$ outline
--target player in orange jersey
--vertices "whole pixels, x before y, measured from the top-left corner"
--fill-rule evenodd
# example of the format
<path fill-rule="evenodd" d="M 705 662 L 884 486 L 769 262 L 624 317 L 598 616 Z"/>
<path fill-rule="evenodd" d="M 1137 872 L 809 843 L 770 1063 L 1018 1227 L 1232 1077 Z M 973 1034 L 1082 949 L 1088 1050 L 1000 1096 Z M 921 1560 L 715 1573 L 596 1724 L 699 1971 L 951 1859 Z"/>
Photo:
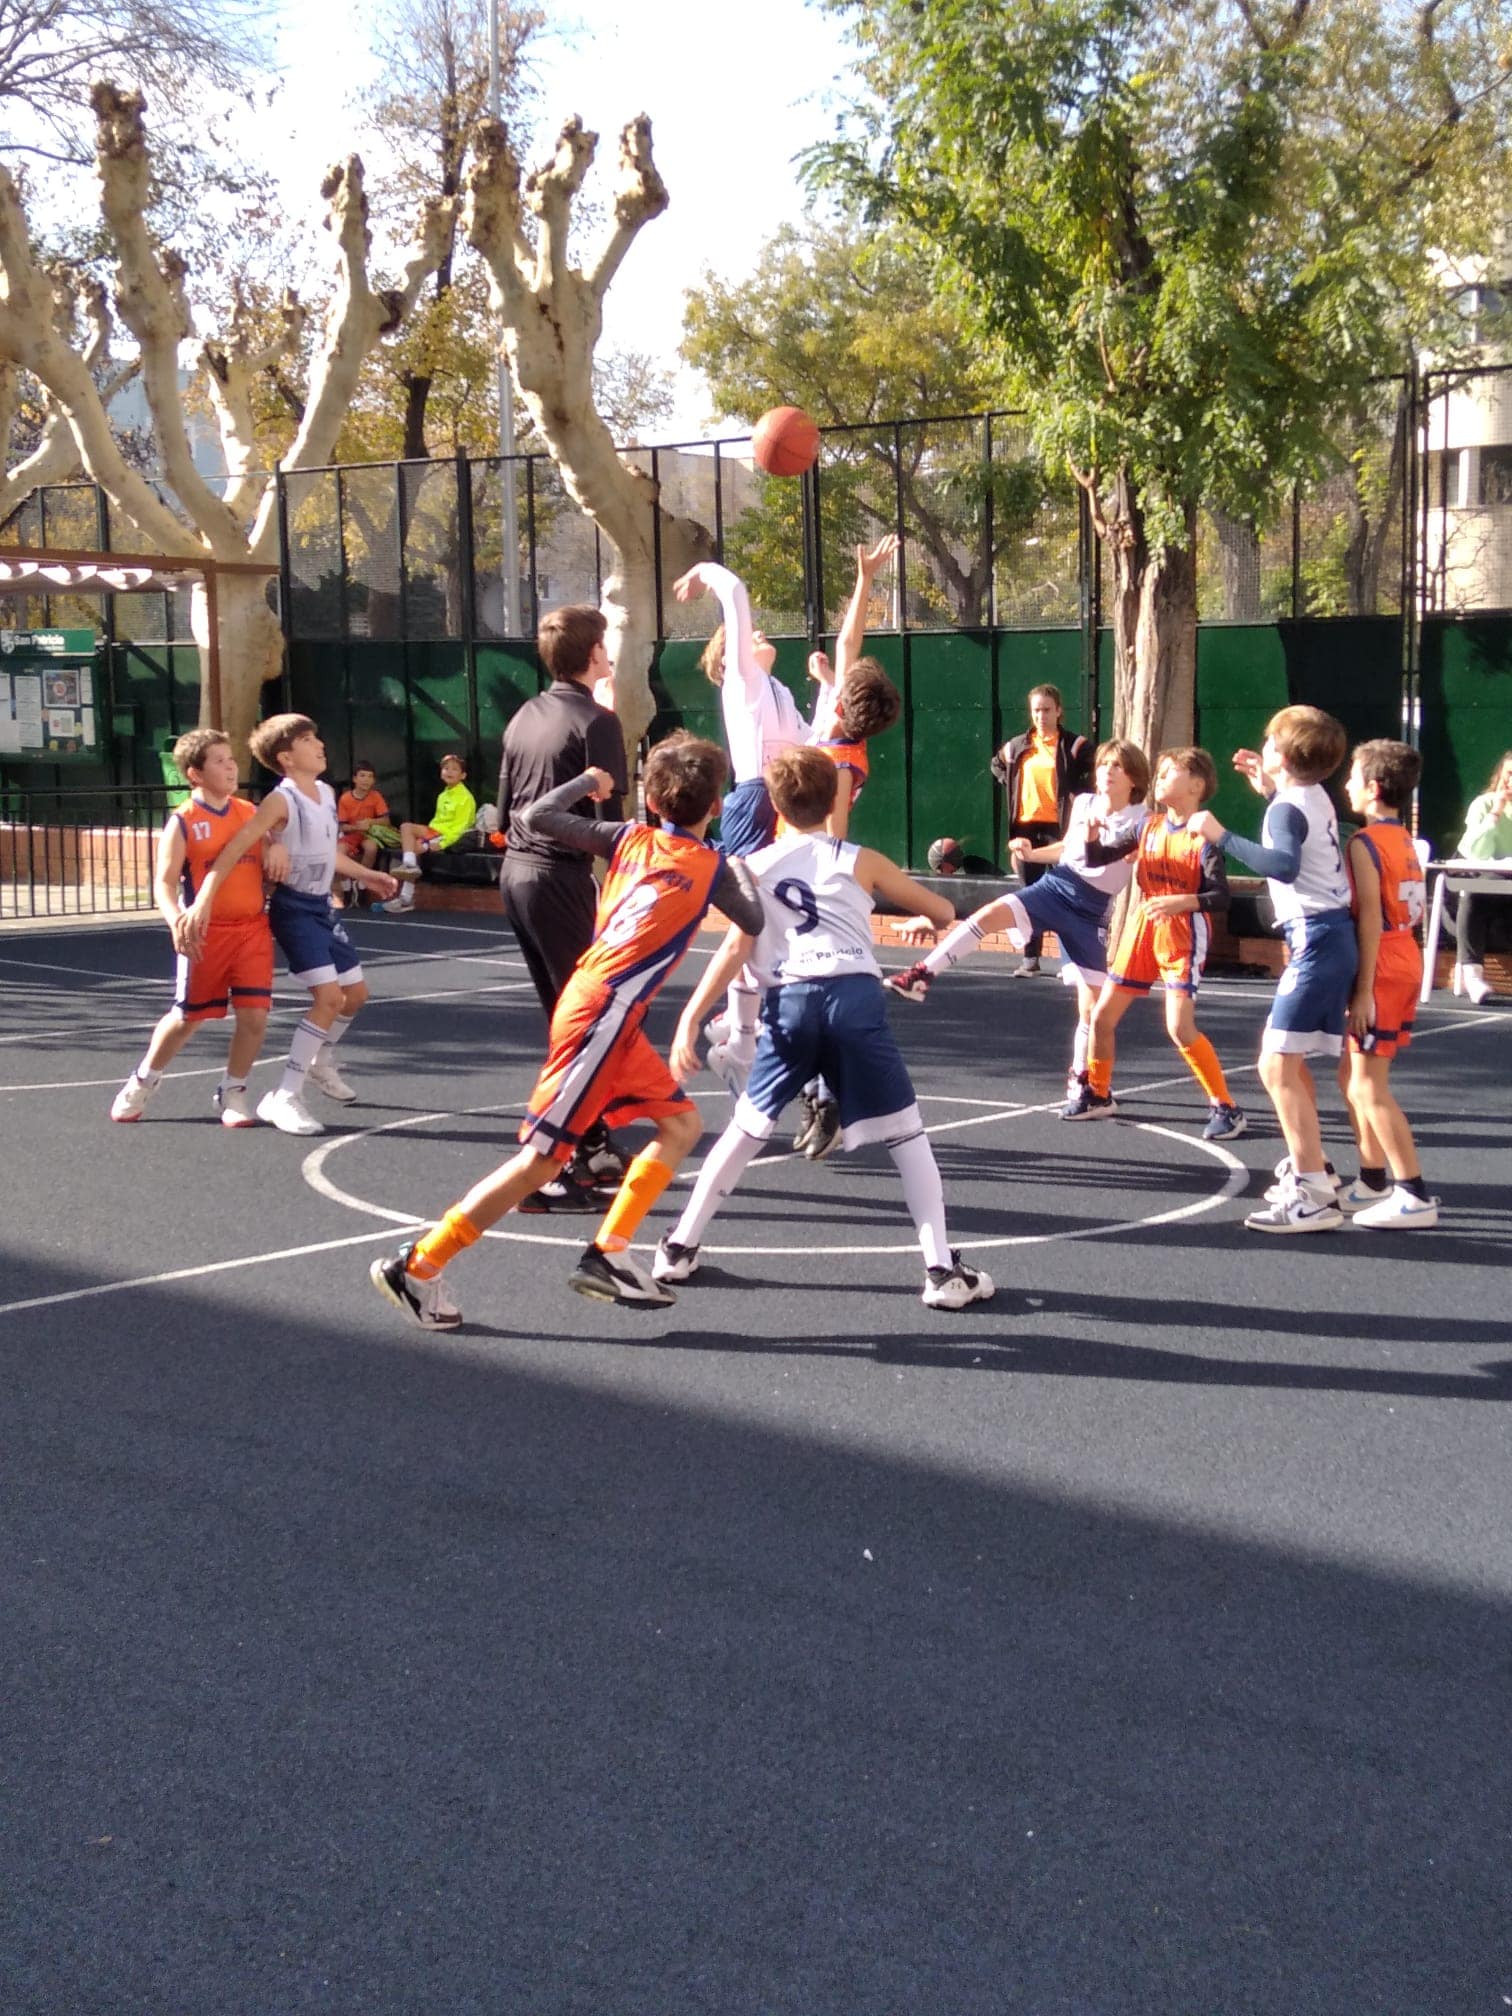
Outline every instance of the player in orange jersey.
<path fill-rule="evenodd" d="M 441 1279 L 447 1263 L 559 1173 L 595 1122 L 655 1121 L 657 1139 L 631 1162 L 600 1227 L 569 1281 L 589 1298 L 641 1305 L 670 1303 L 676 1296 L 633 1260 L 629 1241 L 702 1132 L 697 1112 L 649 1041 L 642 1027 L 651 1001 L 678 964 L 708 907 L 715 903 L 743 932 L 759 933 L 765 920 L 761 899 L 743 860 L 729 861 L 704 838 L 727 774 L 726 756 L 715 744 L 677 733 L 652 749 L 642 777 L 646 803 L 662 826 L 589 820 L 569 810 L 586 796 L 602 802 L 616 790 L 609 772 L 594 767 L 535 801 L 520 816 L 530 831 L 608 860 L 592 940 L 561 993 L 551 1019 L 548 1055 L 519 1130 L 521 1151 L 469 1190 L 432 1230 L 369 1270 L 378 1292 L 428 1329 L 455 1329 L 462 1320 Z"/>
<path fill-rule="evenodd" d="M 1424 871 L 1403 819 L 1421 774 L 1421 755 L 1401 742 L 1383 739 L 1365 742 L 1355 750 L 1344 790 L 1351 809 L 1367 823 L 1350 839 L 1345 858 L 1354 895 L 1359 961 L 1349 1009 L 1347 1048 L 1338 1071 L 1360 1152 L 1360 1175 L 1337 1199 L 1358 1225 L 1406 1230 L 1436 1226 L 1439 1207 L 1424 1185 L 1411 1128 L 1388 1083 L 1392 1060 L 1409 1043 L 1422 976 L 1422 952 L 1414 933 L 1424 914 Z"/>
<path fill-rule="evenodd" d="M 1244 1133 L 1245 1117 L 1232 1099 L 1215 1049 L 1196 1027 L 1195 1000 L 1210 943 L 1209 917 L 1228 908 L 1229 892 L 1222 856 L 1213 845 L 1191 832 L 1188 823 L 1217 789 L 1216 766 L 1206 750 L 1185 747 L 1162 752 L 1157 762 L 1153 793 L 1157 813 L 1143 827 L 1136 856 L 1135 883 L 1138 899 L 1126 923 L 1091 1020 L 1086 1076 L 1059 1114 L 1065 1121 L 1115 1117 L 1117 1108 L 1111 1094 L 1116 1028 L 1132 1002 L 1158 983 L 1164 987 L 1167 1032 L 1210 1100 L 1210 1114 L 1202 1138 L 1221 1141 Z"/>
<path fill-rule="evenodd" d="M 236 1017 L 224 1074 L 214 1096 L 222 1123 L 230 1128 L 256 1125 L 247 1090 L 247 1077 L 262 1047 L 272 995 L 273 943 L 264 905 L 264 865 L 261 848 L 245 852 L 216 894 L 204 943 L 192 958 L 179 955 L 173 1005 L 155 1027 L 145 1055 L 116 1096 L 110 1114 L 118 1122 L 138 1121 L 170 1062 L 202 1021 L 225 1018 L 229 1007 Z M 236 796 L 239 768 L 229 739 L 217 729 L 196 729 L 178 738 L 173 753 L 178 770 L 193 789 L 184 803 L 169 815 L 157 846 L 155 885 L 158 907 L 171 931 L 194 900 L 221 851 L 257 814 L 252 803 Z"/>

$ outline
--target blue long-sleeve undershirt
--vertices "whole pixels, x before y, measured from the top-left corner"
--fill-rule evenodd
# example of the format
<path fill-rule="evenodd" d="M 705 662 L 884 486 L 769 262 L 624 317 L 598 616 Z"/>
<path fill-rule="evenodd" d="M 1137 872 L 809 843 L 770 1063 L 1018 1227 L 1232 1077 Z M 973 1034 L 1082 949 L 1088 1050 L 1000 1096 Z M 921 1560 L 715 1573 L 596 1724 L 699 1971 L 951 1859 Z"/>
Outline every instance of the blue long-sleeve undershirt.
<path fill-rule="evenodd" d="M 1253 873 L 1287 884 L 1294 882 L 1300 872 L 1302 848 L 1309 829 L 1306 816 L 1299 807 L 1289 803 L 1273 803 L 1267 808 L 1262 824 L 1261 841 L 1244 840 L 1226 829 L 1219 844 L 1222 850 Z"/>

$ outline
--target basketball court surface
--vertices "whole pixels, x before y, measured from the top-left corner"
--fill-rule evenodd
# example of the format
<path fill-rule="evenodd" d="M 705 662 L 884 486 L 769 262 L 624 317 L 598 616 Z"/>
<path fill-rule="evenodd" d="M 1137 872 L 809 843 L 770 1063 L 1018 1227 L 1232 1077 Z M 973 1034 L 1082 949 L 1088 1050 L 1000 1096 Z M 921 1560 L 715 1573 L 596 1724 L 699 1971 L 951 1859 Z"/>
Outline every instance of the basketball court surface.
<path fill-rule="evenodd" d="M 953 1315 L 924 1309 L 914 1238 L 887 1155 L 762 1156 L 705 1237 L 702 1270 L 666 1311 L 605 1309 L 565 1287 L 594 1217 L 511 1218 L 447 1275 L 466 1328 L 426 1335 L 375 1296 L 367 1266 L 509 1153 L 545 1031 L 512 936 L 491 918 L 390 920 L 350 919 L 374 995 L 341 1055 L 362 1103 L 309 1102 L 331 1130 L 316 1141 L 214 1124 L 225 1031 L 201 1030 L 138 1125 L 112 1125 L 107 1109 L 168 1000 L 168 937 L 157 922 L 0 933 L 0 1113 L 5 1169 L 0 1318 L 6 1421 L 3 1663 L 10 1772 L 0 1883 L 5 2010 L 776 2012 L 1494 2011 L 1512 2005 L 1512 1749 L 1507 1740 L 1512 1617 L 1512 1233 L 1507 1152 L 1512 1006 L 1431 999 L 1393 1076 L 1443 1211 L 1437 1231 L 1263 1238 L 1241 1229 L 1282 1149 L 1253 1068 L 1270 983 L 1214 979 L 1198 1006 L 1253 1128 L 1225 1145 L 1197 1139 L 1206 1109 L 1149 1003 L 1121 1025 L 1117 1123 L 1059 1123 L 1071 999 L 986 955 L 890 1010 L 944 1174 L 953 1240 L 999 1284 L 994 1301 Z M 256 1092 L 271 1086 L 302 997 L 282 974 Z M 706 936 L 651 1015 L 659 1046 L 715 938 Z M 1341 1169 L 1355 1162 L 1331 1082 L 1324 1125 Z M 645 1252 L 673 1222 L 696 1157 L 645 1229 Z M 715 1132 L 729 1101 L 707 1075 L 694 1088 Z"/>

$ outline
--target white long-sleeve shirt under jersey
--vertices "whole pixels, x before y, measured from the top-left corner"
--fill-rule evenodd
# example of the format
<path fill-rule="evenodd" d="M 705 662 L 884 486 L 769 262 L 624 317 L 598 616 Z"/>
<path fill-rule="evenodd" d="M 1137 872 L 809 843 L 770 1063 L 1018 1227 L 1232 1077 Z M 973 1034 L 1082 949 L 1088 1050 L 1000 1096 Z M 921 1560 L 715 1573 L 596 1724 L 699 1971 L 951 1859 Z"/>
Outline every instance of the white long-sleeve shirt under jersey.
<path fill-rule="evenodd" d="M 725 630 L 725 667 L 721 695 L 724 729 L 736 785 L 759 777 L 770 759 L 808 740 L 810 732 L 791 693 L 779 680 L 756 665 L 749 599 L 744 583 L 732 571 L 713 563 L 704 564 L 702 577 L 719 602 Z"/>

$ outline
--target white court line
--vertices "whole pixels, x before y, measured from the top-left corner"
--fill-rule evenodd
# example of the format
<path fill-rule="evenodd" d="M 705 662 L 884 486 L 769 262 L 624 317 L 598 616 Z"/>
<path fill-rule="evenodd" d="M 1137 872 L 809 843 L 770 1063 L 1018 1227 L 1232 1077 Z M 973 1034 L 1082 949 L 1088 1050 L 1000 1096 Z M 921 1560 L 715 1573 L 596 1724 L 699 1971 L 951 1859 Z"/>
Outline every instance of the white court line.
<path fill-rule="evenodd" d="M 256 1254 L 61 1292 L 0 1305 L 0 1316 L 70 1303 L 134 1289 L 158 1286 L 350 1247 L 392 1236 L 391 1228 L 385 1227 L 382 1232 L 371 1232 L 270 1252 Z M 419 1225 L 424 1220 L 405 1221 Z"/>
<path fill-rule="evenodd" d="M 1212 1196 L 1145 1217 L 1045 1233 L 1009 1235 L 962 1241 L 963 1252 L 1092 1238 L 1172 1223 L 1213 1210 L 1247 1187 L 1250 1171 L 1226 1147 L 1149 1122 L 1128 1122 L 1139 1131 L 1160 1136 L 1211 1156 L 1227 1169 L 1223 1187 Z M 517 1110 L 517 1102 L 506 1102 L 449 1113 L 413 1115 L 325 1142 L 307 1156 L 301 1170 L 306 1183 L 331 1202 L 407 1227 L 417 1222 L 412 1214 L 399 1213 L 343 1191 L 325 1174 L 325 1161 L 340 1148 L 392 1131 L 423 1126 L 435 1120 Z M 916 1250 L 916 1239 L 901 1237 L 885 1244 L 793 1245 L 701 1245 L 701 1252 L 732 1256 L 846 1256 L 883 1255 Z M 506 1229 L 507 1221 L 483 1236 L 509 1242 L 572 1248 L 581 1244 L 582 1231 L 565 1236 Z M 965 1120 L 942 1122 L 925 1129 L 930 1136 L 1052 1109 L 1045 1107 L 1010 1106 Z M 987 1105 L 991 1102 L 940 1095 L 920 1095 L 922 1103 Z M 769 1157 L 762 1164 L 763 1170 L 792 1157 Z M 640 1251 L 655 1250 L 643 1242 Z"/>
<path fill-rule="evenodd" d="M 393 1225 L 410 1226 L 431 1222 L 352 1199 L 352 1207 L 384 1217 L 384 1229 L 298 1248 L 281 1249 L 133 1279 L 96 1284 L 91 1287 L 0 1305 L 0 1316 L 122 1292 L 135 1288 L 155 1286 L 263 1264 L 270 1264 L 324 1251 L 338 1250 L 392 1236 Z M 1187 1148 L 1198 1148 L 1231 1165 L 1223 1190 L 1211 1199 L 1148 1219 L 1120 1221 L 1103 1228 L 1074 1228 L 1048 1235 L 1016 1235 L 997 1240 L 973 1242 L 968 1251 L 991 1246 L 1054 1242 L 1104 1236 L 1164 1223 L 1214 1208 L 1235 1192 L 1236 1173 L 1246 1180 L 1250 1172 L 1220 1144 L 1211 1143 L 1150 1123 L 1120 1122 L 1170 1139 Z M 806 1247 L 746 1248 L 703 1247 L 709 1253 L 777 1254 L 782 1257 L 811 1252 L 818 1254 L 887 1254 L 914 1250 L 909 1246 L 821 1248 Z M 323 1145 L 326 1152 L 349 1141 L 437 1119 L 461 1117 L 449 1111 L 413 1116 L 356 1134 L 336 1137 Z M 1453 1022 L 1421 1034 L 1426 1037 L 1507 1019 L 1500 1014 L 1456 1017 Z M 577 1245 L 577 1238 L 560 1239 L 545 1235 L 503 1233 L 496 1228 L 485 1236 L 541 1245 Z M 1139 1094 L 1190 1082 L 1183 1076 L 1133 1088 Z M 1049 1105 L 1002 1110 L 1004 1119 L 1051 1110 Z M 466 1110 L 469 1114 L 517 1110 L 517 1101 Z M 942 1123 L 933 1133 L 981 1123 L 977 1120 Z M 331 1185 L 321 1193 L 348 1201 Z M 1256 1070 L 1256 1065 L 1241 1067 L 1231 1076 Z"/>
<path fill-rule="evenodd" d="M 426 1003 L 453 998 L 533 991 L 533 982 L 523 979 L 449 990 L 432 990 L 405 996 L 371 996 L 361 1012 L 365 1018 L 377 1009 L 420 1002 Z M 95 1089 L 122 1084 L 124 1074 L 118 1071 L 111 1076 L 97 1079 L 0 1085 L 0 1097 L 15 1094 L 73 1089 Z M 224 1074 L 224 1065 L 166 1072 L 165 1082 Z M 302 991 L 297 995 L 275 995 L 275 1003 L 281 1000 L 300 1007 L 308 996 Z M 278 1057 L 263 1057 L 251 1068 L 258 1069 L 283 1061 Z M 4 1041 L 21 1040 L 16 1038 L 0 1038 Z"/>

